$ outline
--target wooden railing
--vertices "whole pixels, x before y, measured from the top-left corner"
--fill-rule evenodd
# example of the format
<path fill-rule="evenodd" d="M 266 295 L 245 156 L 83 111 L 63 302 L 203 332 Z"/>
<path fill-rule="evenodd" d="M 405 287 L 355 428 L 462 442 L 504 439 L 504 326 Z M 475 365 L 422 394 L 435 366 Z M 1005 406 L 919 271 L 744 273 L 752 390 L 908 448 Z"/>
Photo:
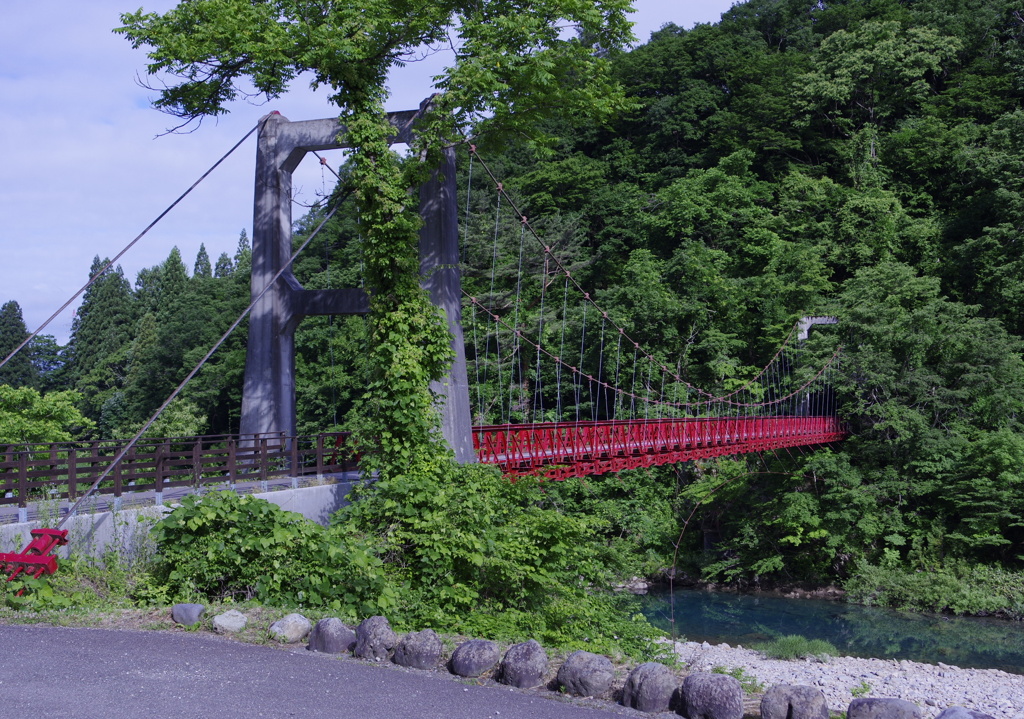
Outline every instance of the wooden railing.
<path fill-rule="evenodd" d="M 282 434 L 262 435 L 220 435 L 143 440 L 136 444 L 97 489 L 97 493 L 119 497 L 126 492 L 153 491 L 159 497 L 164 490 L 184 486 L 197 490 L 204 486 L 267 481 L 274 478 L 330 474 L 357 470 L 356 459 L 344 444 L 349 433 L 324 433 L 318 435 L 289 437 Z M 0 445 L 0 504 L 24 507 L 30 502 L 42 500 L 75 500 L 103 474 L 126 445 L 127 441 L 98 441 L 39 444 Z"/>

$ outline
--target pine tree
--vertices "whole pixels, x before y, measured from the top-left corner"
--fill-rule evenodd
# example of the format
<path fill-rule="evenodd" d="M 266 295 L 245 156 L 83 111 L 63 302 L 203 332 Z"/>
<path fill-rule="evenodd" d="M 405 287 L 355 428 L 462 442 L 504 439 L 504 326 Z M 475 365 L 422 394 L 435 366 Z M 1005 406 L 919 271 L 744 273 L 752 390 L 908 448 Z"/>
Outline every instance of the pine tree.
<path fill-rule="evenodd" d="M 140 271 L 137 282 L 137 292 L 146 311 L 136 329 L 126 373 L 125 389 L 127 408 L 126 421 L 135 422 L 143 420 L 164 401 L 180 380 L 184 355 L 197 339 L 198 329 L 202 323 L 203 309 L 187 301 L 190 287 L 190 281 L 179 251 L 175 246 L 164 262 L 156 267 Z"/>
<path fill-rule="evenodd" d="M 234 265 L 235 269 L 240 269 L 244 267 L 247 273 L 251 265 L 252 252 L 250 242 L 245 229 L 243 229 L 240 234 L 234 259 Z"/>
<path fill-rule="evenodd" d="M 163 265 L 158 265 L 153 267 L 140 270 L 136 277 L 135 284 L 135 296 L 138 302 L 139 317 L 148 313 L 157 311 L 160 303 L 160 290 L 162 279 L 161 273 Z"/>
<path fill-rule="evenodd" d="M 12 300 L 5 303 L 0 309 L 0 360 L 7 357 L 16 347 L 24 341 L 29 334 L 23 319 L 20 306 L 17 301 Z M 31 361 L 31 355 L 29 349 L 25 348 L 16 355 L 5 365 L 0 370 L 0 384 L 6 384 L 15 387 L 25 387 L 34 386 L 36 378 L 36 373 Z"/>
<path fill-rule="evenodd" d="M 137 304 L 121 268 L 117 267 L 108 270 L 87 289 L 72 324 L 71 337 L 66 352 L 68 359 L 68 380 L 84 397 L 83 412 L 92 419 L 98 418 L 102 406 L 110 394 L 118 390 L 122 384 L 127 357 L 127 348 L 131 341 L 137 316 Z M 108 262 L 96 256 L 92 264 L 89 276 L 94 276 Z"/>
<path fill-rule="evenodd" d="M 66 390 L 71 388 L 67 374 L 68 369 L 66 347 L 60 346 L 52 335 L 38 335 L 30 343 L 28 349 L 30 353 L 31 361 L 36 373 L 36 387 L 43 393 L 55 390 Z"/>
<path fill-rule="evenodd" d="M 159 353 L 155 313 L 147 312 L 137 323 L 129 354 L 130 360 L 127 367 L 123 393 L 119 394 L 117 400 L 105 406 L 100 422 L 103 429 L 114 429 L 118 431 L 122 428 L 148 418 L 149 414 L 163 401 L 160 397 L 163 390 L 162 374 L 159 370 Z"/>
<path fill-rule="evenodd" d="M 212 278 L 212 271 L 210 259 L 204 244 L 201 244 L 200 248 L 197 254 L 193 272 L 193 278 Z"/>
<path fill-rule="evenodd" d="M 214 270 L 214 277 L 218 279 L 222 279 L 230 276 L 234 270 L 234 265 L 227 253 L 221 253 L 217 260 Z"/>

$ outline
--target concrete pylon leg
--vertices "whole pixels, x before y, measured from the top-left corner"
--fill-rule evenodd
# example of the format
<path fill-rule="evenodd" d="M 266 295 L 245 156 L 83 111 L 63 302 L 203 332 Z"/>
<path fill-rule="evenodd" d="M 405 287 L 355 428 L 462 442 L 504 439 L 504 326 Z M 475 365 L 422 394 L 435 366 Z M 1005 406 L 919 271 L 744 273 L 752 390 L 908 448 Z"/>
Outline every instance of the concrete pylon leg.
<path fill-rule="evenodd" d="M 292 437 L 295 433 L 294 352 L 294 327 L 297 322 L 292 310 L 288 285 L 283 274 L 254 306 L 249 318 L 247 348 L 240 426 L 240 434 L 284 433 Z M 281 171 L 279 153 L 280 129 L 288 122 L 278 114 L 264 118 L 258 137 L 255 184 L 251 281 L 251 299 L 258 297 L 289 260 L 291 244 L 291 172 Z"/>
<path fill-rule="evenodd" d="M 458 463 L 472 463 L 477 460 L 473 447 L 465 347 L 461 321 L 461 282 L 459 264 L 458 210 L 456 180 L 456 166 L 454 148 L 445 150 L 443 163 L 420 189 L 420 212 L 425 222 L 420 234 L 420 267 L 422 287 L 429 292 L 432 303 L 445 311 L 449 331 L 452 335 L 452 347 L 455 356 L 448 375 L 442 381 L 431 383 L 431 389 L 436 395 L 441 415 L 443 436 L 453 450 Z"/>

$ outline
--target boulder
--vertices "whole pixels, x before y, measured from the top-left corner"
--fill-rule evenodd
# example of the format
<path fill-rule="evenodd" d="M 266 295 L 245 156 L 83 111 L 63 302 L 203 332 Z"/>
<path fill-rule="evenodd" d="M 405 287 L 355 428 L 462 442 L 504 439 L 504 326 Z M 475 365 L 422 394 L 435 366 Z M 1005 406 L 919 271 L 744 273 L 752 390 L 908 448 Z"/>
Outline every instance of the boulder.
<path fill-rule="evenodd" d="M 498 662 L 500 655 L 498 646 L 493 642 L 487 640 L 475 639 L 464 643 L 455 650 L 449 662 L 449 669 L 454 674 L 465 677 L 478 677 L 493 667 Z"/>
<path fill-rule="evenodd" d="M 231 634 L 241 632 L 247 624 L 247 617 L 239 611 L 234 609 L 230 609 L 214 617 L 212 621 L 213 628 L 217 633 L 226 634 Z"/>
<path fill-rule="evenodd" d="M 205 606 L 201 604 L 183 603 L 179 603 L 172 606 L 172 620 L 177 624 L 190 627 L 198 624 L 205 610 Z"/>
<path fill-rule="evenodd" d="M 630 580 L 613 585 L 613 590 L 618 591 L 627 591 L 633 594 L 640 595 L 646 595 L 651 587 L 647 581 L 639 577 L 632 577 Z"/>
<path fill-rule="evenodd" d="M 269 628 L 269 632 L 272 638 L 279 642 L 289 644 L 298 642 L 305 638 L 310 632 L 312 627 L 310 620 L 300 614 L 292 613 L 271 624 Z"/>
<path fill-rule="evenodd" d="M 682 683 L 681 692 L 680 713 L 690 719 L 741 719 L 743 715 L 743 691 L 739 681 L 735 678 L 724 674 L 698 672 L 687 676 Z"/>
<path fill-rule="evenodd" d="M 393 661 L 402 666 L 420 669 L 433 669 L 438 663 L 442 650 L 442 642 L 433 630 L 427 629 L 422 631 L 409 633 L 401 639 L 395 649 Z"/>
<path fill-rule="evenodd" d="M 500 664 L 497 679 L 501 683 L 519 688 L 532 688 L 541 684 L 548 669 L 548 656 L 543 647 L 535 640 L 531 639 L 527 642 L 513 645 L 506 652 Z"/>
<path fill-rule="evenodd" d="M 829 719 L 828 707 L 823 693 L 815 687 L 800 685 L 776 685 L 769 688 L 765 693 L 761 701 L 760 710 L 762 719 Z"/>
<path fill-rule="evenodd" d="M 356 643 L 356 634 L 354 630 L 337 618 L 332 617 L 322 619 L 314 626 L 310 634 L 307 649 L 312 651 L 335 654 L 339 654 L 351 651 Z"/>
<path fill-rule="evenodd" d="M 374 661 L 380 661 L 386 658 L 389 651 L 398 644 L 398 636 L 392 629 L 387 619 L 382 616 L 373 616 L 362 621 L 356 631 L 356 643 L 353 655 L 357 657 Z"/>
<path fill-rule="evenodd" d="M 605 694 L 610 688 L 614 675 L 613 667 L 611 661 L 606 657 L 581 650 L 577 650 L 569 655 L 558 671 L 556 678 L 557 684 L 570 694 L 587 697 L 596 697 Z"/>
<path fill-rule="evenodd" d="M 672 709 L 673 701 L 680 684 L 679 680 L 668 667 L 660 663 L 650 662 L 637 666 L 629 675 L 624 686 L 622 702 L 625 706 L 649 713 L 665 712 Z"/>
<path fill-rule="evenodd" d="M 921 711 L 916 705 L 906 700 L 891 698 L 859 698 L 853 700 L 850 704 L 847 711 L 847 719 L 924 719 Z"/>
<path fill-rule="evenodd" d="M 978 711 L 956 706 L 945 708 L 935 719 L 994 719 L 992 716 Z"/>

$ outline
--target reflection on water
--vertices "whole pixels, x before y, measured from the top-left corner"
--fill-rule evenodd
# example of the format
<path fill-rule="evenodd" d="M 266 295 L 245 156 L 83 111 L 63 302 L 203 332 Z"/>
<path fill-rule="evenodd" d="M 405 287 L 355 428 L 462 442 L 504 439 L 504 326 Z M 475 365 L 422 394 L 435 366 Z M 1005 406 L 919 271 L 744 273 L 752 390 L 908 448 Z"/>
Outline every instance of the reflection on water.
<path fill-rule="evenodd" d="M 791 599 L 774 596 L 725 594 L 677 589 L 674 593 L 674 609 L 668 592 L 652 593 L 642 598 L 644 615 L 656 626 L 690 641 L 724 642 L 747 646 L 782 635 L 793 634 L 830 641 L 843 655 L 901 659 L 932 663 L 942 662 L 962 667 L 995 668 L 1024 675 L 1024 627 L 1021 623 L 995 619 L 950 617 L 897 611 L 821 600 Z"/>

